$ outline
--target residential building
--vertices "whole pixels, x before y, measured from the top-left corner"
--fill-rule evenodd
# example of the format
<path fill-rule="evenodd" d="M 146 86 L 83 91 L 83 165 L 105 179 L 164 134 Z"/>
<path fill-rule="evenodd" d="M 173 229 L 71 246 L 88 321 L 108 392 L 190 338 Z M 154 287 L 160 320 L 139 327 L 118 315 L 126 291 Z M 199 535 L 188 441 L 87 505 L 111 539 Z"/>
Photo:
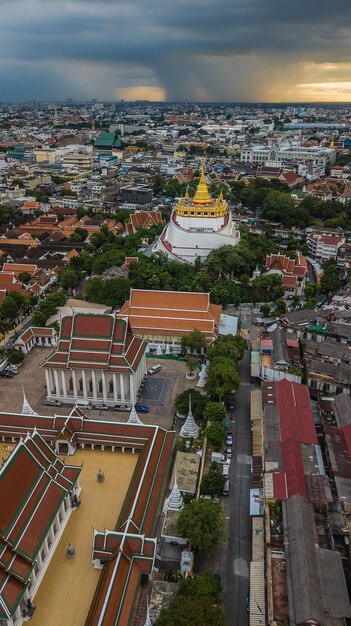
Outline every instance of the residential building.
<path fill-rule="evenodd" d="M 313 259 L 317 259 L 322 263 L 331 259 L 335 260 L 337 257 L 339 247 L 345 243 L 345 240 L 343 236 L 330 235 L 326 234 L 310 233 L 307 239 L 309 254 Z"/>
<path fill-rule="evenodd" d="M 123 202 L 129 205 L 135 205 L 148 206 L 152 203 L 153 192 L 151 188 L 146 185 L 128 185 L 120 188 L 121 197 Z"/>

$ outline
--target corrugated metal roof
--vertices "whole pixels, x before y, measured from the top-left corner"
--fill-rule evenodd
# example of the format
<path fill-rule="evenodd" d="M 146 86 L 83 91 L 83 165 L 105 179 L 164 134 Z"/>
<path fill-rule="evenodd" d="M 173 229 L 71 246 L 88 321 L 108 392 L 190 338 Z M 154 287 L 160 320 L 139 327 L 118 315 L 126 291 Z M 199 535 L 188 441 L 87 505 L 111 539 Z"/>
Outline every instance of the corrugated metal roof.
<path fill-rule="evenodd" d="M 252 561 L 257 561 L 262 562 L 264 559 L 265 550 L 264 549 L 264 521 L 263 517 L 252 517 Z"/>
<path fill-rule="evenodd" d="M 265 615 L 266 611 L 265 602 L 265 566 L 263 561 L 252 561 L 250 564 L 250 618 L 249 622 L 250 626 L 264 626 L 266 622 Z"/>

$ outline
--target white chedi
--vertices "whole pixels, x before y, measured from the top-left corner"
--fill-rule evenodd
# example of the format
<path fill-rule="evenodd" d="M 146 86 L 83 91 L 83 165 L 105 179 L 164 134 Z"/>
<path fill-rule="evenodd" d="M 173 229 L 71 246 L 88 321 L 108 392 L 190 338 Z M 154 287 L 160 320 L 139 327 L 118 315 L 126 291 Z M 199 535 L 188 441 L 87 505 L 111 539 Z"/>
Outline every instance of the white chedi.
<path fill-rule="evenodd" d="M 133 405 L 129 416 L 127 422 L 128 424 L 139 425 L 143 425 L 143 423 L 140 419 L 137 413 L 134 405 Z"/>
<path fill-rule="evenodd" d="M 34 416 L 38 416 L 38 413 L 35 412 L 30 405 L 26 397 L 23 384 L 22 382 L 23 402 L 21 414 L 24 415 Z"/>
<path fill-rule="evenodd" d="M 180 511 L 183 507 L 184 503 L 183 498 L 179 490 L 177 482 L 177 478 L 175 474 L 175 479 L 173 487 L 171 492 L 169 496 L 164 502 L 163 511 L 165 515 L 169 511 Z"/>
<path fill-rule="evenodd" d="M 180 431 L 180 436 L 188 439 L 192 438 L 196 439 L 199 434 L 199 428 L 195 421 L 194 417 L 192 413 L 191 400 L 191 393 L 189 393 L 189 408 L 187 417 Z"/>

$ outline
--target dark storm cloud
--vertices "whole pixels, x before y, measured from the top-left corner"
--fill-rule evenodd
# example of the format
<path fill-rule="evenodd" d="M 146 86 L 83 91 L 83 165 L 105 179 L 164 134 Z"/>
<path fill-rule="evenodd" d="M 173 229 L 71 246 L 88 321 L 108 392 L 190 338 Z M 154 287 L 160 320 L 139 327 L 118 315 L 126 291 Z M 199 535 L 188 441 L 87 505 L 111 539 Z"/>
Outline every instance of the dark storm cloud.
<path fill-rule="evenodd" d="M 114 89 L 124 86 L 128 72 L 141 84 L 159 85 L 165 89 L 168 97 L 175 99 L 202 97 L 225 99 L 255 96 L 255 83 L 262 85 L 262 76 L 255 74 L 253 58 L 268 57 L 266 82 L 270 82 L 269 67 L 274 75 L 281 68 L 295 62 L 308 61 L 336 63 L 351 61 L 350 34 L 351 3 L 346 0 L 294 0 L 176 0 L 38 0 L 0 0 L 0 99 L 26 96 L 28 73 L 33 72 L 32 97 L 34 91 L 43 95 L 46 89 L 48 98 L 67 95 L 67 90 L 75 86 L 74 75 L 81 63 L 82 71 L 75 87 L 84 96 L 88 94 L 109 97 Z M 84 71 L 90 65 L 90 85 L 84 85 Z M 94 93 L 93 76 L 103 94 Z M 245 84 L 249 75 L 251 85 Z"/>

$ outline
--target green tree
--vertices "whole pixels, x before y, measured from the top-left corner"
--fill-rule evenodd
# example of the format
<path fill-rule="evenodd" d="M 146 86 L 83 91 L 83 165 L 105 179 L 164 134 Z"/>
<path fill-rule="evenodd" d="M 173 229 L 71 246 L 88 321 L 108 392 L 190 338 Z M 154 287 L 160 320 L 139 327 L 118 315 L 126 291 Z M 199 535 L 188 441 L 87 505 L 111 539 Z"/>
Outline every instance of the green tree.
<path fill-rule="evenodd" d="M 221 403 L 212 401 L 209 401 L 206 405 L 203 414 L 203 416 L 206 421 L 222 423 L 226 416 L 226 410 L 225 406 Z"/>
<path fill-rule="evenodd" d="M 211 396 L 219 397 L 220 401 L 222 400 L 224 396 L 235 390 L 239 389 L 240 383 L 239 375 L 233 362 L 231 359 L 224 357 L 216 357 L 211 362 L 209 368 L 209 375 L 206 384 L 206 389 Z"/>
<path fill-rule="evenodd" d="M 317 294 L 318 294 L 319 288 L 318 284 L 308 281 L 305 286 L 304 293 L 306 299 L 315 298 L 316 298 Z"/>
<path fill-rule="evenodd" d="M 229 626 L 223 611 L 219 605 L 221 588 L 219 582 L 214 579 L 213 574 L 206 573 L 196 578 L 192 578 L 182 579 L 179 583 L 177 595 L 168 608 L 163 610 L 156 622 L 156 626 L 198 626 Z"/>
<path fill-rule="evenodd" d="M 79 285 L 80 277 L 79 273 L 71 267 L 65 267 L 60 271 L 59 280 L 62 286 L 65 291 L 73 289 Z"/>
<path fill-rule="evenodd" d="M 224 519 L 222 507 L 214 500 L 200 499 L 192 500 L 189 504 L 185 504 L 178 517 L 177 528 L 181 535 L 187 538 L 190 545 L 194 550 L 202 550 L 211 551 L 220 541 L 224 535 Z"/>
<path fill-rule="evenodd" d="M 217 464 L 214 464 L 216 467 L 211 468 L 207 473 L 203 475 L 201 486 L 200 490 L 202 495 L 208 495 L 212 497 L 219 497 L 221 494 L 225 484 L 226 480 L 225 476 L 221 473 L 220 468 Z"/>
<path fill-rule="evenodd" d="M 6 355 L 10 362 L 11 363 L 17 365 L 23 362 L 24 358 L 24 355 L 22 351 L 14 348 L 10 348 L 7 352 Z"/>
<path fill-rule="evenodd" d="M 31 280 L 32 277 L 30 273 L 25 271 L 22 272 L 21 271 L 18 277 L 19 281 L 26 284 L 27 283 Z"/>
<path fill-rule="evenodd" d="M 185 352 L 187 348 L 192 351 L 199 353 L 202 349 L 206 347 L 206 338 L 203 332 L 195 328 L 191 333 L 182 337 L 181 340 L 181 346 L 182 352 Z"/>
<path fill-rule="evenodd" d="M 69 239 L 72 241 L 79 242 L 83 242 L 87 239 L 88 235 L 88 230 L 85 229 L 80 227 L 77 227 L 70 236 Z"/>
<path fill-rule="evenodd" d="M 217 357 L 225 357 L 231 359 L 236 362 L 242 359 L 247 348 L 247 343 L 245 339 L 239 335 L 235 336 L 229 334 L 218 337 L 211 347 L 208 348 L 206 356 L 211 361 Z"/>
<path fill-rule="evenodd" d="M 263 317 L 269 317 L 271 312 L 270 306 L 266 303 L 262 305 L 260 309 L 261 312 Z"/>
<path fill-rule="evenodd" d="M 175 407 L 176 411 L 183 415 L 187 415 L 189 406 L 189 395 L 191 395 L 191 399 L 192 413 L 196 419 L 202 419 L 206 402 L 206 397 L 196 389 L 187 389 L 178 395 L 175 400 Z"/>
<path fill-rule="evenodd" d="M 321 290 L 328 293 L 339 289 L 341 284 L 339 271 L 335 261 L 327 261 L 323 266 L 324 273 L 322 277 L 320 282 L 320 286 Z"/>
<path fill-rule="evenodd" d="M 217 422 L 211 422 L 204 431 L 210 444 L 214 450 L 219 450 L 222 446 L 224 442 L 226 431 L 222 425 Z"/>
<path fill-rule="evenodd" d="M 275 314 L 279 315 L 283 315 L 286 311 L 286 304 L 283 298 L 279 298 L 275 303 L 276 305 Z"/>
<path fill-rule="evenodd" d="M 11 320 L 15 319 L 18 314 L 19 308 L 15 300 L 9 296 L 6 296 L 0 306 L 0 313 L 2 318 L 6 320 Z"/>

